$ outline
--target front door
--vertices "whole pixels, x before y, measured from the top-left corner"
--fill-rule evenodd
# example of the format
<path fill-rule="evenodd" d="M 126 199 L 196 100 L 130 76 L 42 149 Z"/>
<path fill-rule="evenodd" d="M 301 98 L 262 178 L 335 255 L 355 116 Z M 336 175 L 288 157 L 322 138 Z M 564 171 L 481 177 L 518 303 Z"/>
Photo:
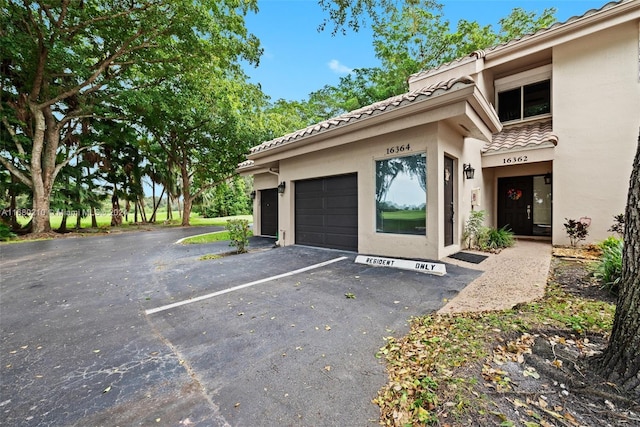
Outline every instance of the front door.
<path fill-rule="evenodd" d="M 533 176 L 516 177 L 500 178 L 498 181 L 498 228 L 505 227 L 517 235 L 533 235 L 533 198 Z"/>
<path fill-rule="evenodd" d="M 260 214 L 261 224 L 260 233 L 264 236 L 276 236 L 278 229 L 278 194 L 277 189 L 260 190 Z"/>
<path fill-rule="evenodd" d="M 444 159 L 444 235 L 444 242 L 445 246 L 452 245 L 454 240 L 454 216 L 455 212 L 454 205 L 454 161 L 452 158 L 445 156 Z"/>

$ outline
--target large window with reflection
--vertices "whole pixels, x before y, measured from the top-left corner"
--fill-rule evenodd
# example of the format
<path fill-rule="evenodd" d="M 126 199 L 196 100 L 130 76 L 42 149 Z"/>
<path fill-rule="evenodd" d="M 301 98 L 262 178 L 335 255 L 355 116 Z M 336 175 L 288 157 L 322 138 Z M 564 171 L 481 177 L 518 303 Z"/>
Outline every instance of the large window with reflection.
<path fill-rule="evenodd" d="M 426 231 L 426 154 L 420 154 L 393 158 L 376 161 L 376 231 L 382 233 L 411 234 L 424 235 Z"/>

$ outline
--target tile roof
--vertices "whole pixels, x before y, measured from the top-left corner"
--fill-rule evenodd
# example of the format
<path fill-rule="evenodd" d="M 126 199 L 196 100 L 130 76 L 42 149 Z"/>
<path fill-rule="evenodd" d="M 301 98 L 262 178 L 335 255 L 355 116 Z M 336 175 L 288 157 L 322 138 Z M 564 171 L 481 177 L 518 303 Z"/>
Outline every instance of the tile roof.
<path fill-rule="evenodd" d="M 443 69 L 447 69 L 471 60 L 484 58 L 488 53 L 502 49 L 541 34 L 569 24 L 597 13 L 611 8 L 623 3 L 629 2 L 634 0 L 618 0 L 609 2 L 597 9 L 591 9 L 580 15 L 571 17 L 563 22 L 557 22 L 545 28 L 539 30 L 533 33 L 522 35 L 521 37 L 515 38 L 507 42 L 490 47 L 483 50 L 477 50 L 464 57 L 458 58 L 450 62 L 438 65 L 437 67 L 421 71 L 410 76 L 409 79 L 413 80 L 430 74 L 434 74 Z"/>
<path fill-rule="evenodd" d="M 238 164 L 237 168 L 239 169 L 246 168 L 250 167 L 254 165 L 254 161 L 252 160 L 247 160 Z"/>
<path fill-rule="evenodd" d="M 463 77 L 455 78 L 448 81 L 429 86 L 392 97 L 324 121 L 272 140 L 263 143 L 250 149 L 250 155 L 285 145 L 311 135 L 317 134 L 384 113 L 400 108 L 404 106 L 426 100 L 438 95 L 475 84 L 474 80 L 470 77 L 464 75 Z"/>
<path fill-rule="evenodd" d="M 489 153 L 510 150 L 520 148 L 549 147 L 558 145 L 558 139 L 557 135 L 553 133 L 552 123 L 551 119 L 546 121 L 541 121 L 503 128 L 501 132 L 493 135 L 492 142 L 485 145 L 482 149 L 483 153 Z"/>

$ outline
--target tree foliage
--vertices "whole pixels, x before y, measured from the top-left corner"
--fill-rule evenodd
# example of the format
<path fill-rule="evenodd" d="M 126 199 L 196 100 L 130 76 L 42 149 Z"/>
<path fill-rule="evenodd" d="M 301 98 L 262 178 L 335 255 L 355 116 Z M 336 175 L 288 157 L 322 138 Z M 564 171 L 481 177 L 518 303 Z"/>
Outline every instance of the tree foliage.
<path fill-rule="evenodd" d="M 236 166 L 244 157 L 249 148 L 263 140 L 266 133 L 262 126 L 261 113 L 267 101 L 258 87 L 246 83 L 242 73 L 218 70 L 207 66 L 201 66 L 186 73 L 168 78 L 159 84 L 138 92 L 129 108 L 140 113 L 139 125 L 147 132 L 149 140 L 160 149 L 179 174 L 183 201 L 182 225 L 188 225 L 192 204 L 204 191 L 223 182 L 234 174 Z"/>
<path fill-rule="evenodd" d="M 239 59 L 257 62 L 260 52 L 258 40 L 248 33 L 244 25 L 244 15 L 249 11 L 256 11 L 256 1 L 239 2 L 232 0 L 115 1 L 99 0 L 78 2 L 8 1 L 0 2 L 0 55 L 2 102 L 0 108 L 4 140 L 0 163 L 33 192 L 34 232 L 50 231 L 49 209 L 54 183 L 60 171 L 79 153 L 95 145 L 93 141 L 82 140 L 80 136 L 83 121 L 125 119 L 119 105 L 122 97 L 138 88 L 151 85 L 203 63 L 212 64 L 219 69 L 239 69 Z"/>

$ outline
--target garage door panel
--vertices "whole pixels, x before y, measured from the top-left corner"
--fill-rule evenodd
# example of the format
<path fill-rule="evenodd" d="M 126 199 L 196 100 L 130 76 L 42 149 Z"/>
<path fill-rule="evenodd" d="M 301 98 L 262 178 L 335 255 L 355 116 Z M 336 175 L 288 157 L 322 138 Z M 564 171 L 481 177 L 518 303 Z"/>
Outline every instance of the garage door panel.
<path fill-rule="evenodd" d="M 295 211 L 296 243 L 299 244 L 357 251 L 358 220 L 357 181 L 357 174 L 321 178 L 295 182 Z"/>
<path fill-rule="evenodd" d="M 339 196 L 330 197 L 326 199 L 326 207 L 331 209 L 348 210 L 357 214 L 357 195 L 343 195 Z"/>
<path fill-rule="evenodd" d="M 325 234 L 325 242 L 327 247 L 336 248 L 348 248 L 357 247 L 357 236 L 348 236 L 340 234 Z"/>
<path fill-rule="evenodd" d="M 304 230 L 312 228 L 315 226 L 319 227 L 321 230 L 325 224 L 324 216 L 317 214 L 301 214 L 296 216 L 297 222 L 303 223 L 303 226 L 298 225 L 296 229 L 299 230 Z"/>

